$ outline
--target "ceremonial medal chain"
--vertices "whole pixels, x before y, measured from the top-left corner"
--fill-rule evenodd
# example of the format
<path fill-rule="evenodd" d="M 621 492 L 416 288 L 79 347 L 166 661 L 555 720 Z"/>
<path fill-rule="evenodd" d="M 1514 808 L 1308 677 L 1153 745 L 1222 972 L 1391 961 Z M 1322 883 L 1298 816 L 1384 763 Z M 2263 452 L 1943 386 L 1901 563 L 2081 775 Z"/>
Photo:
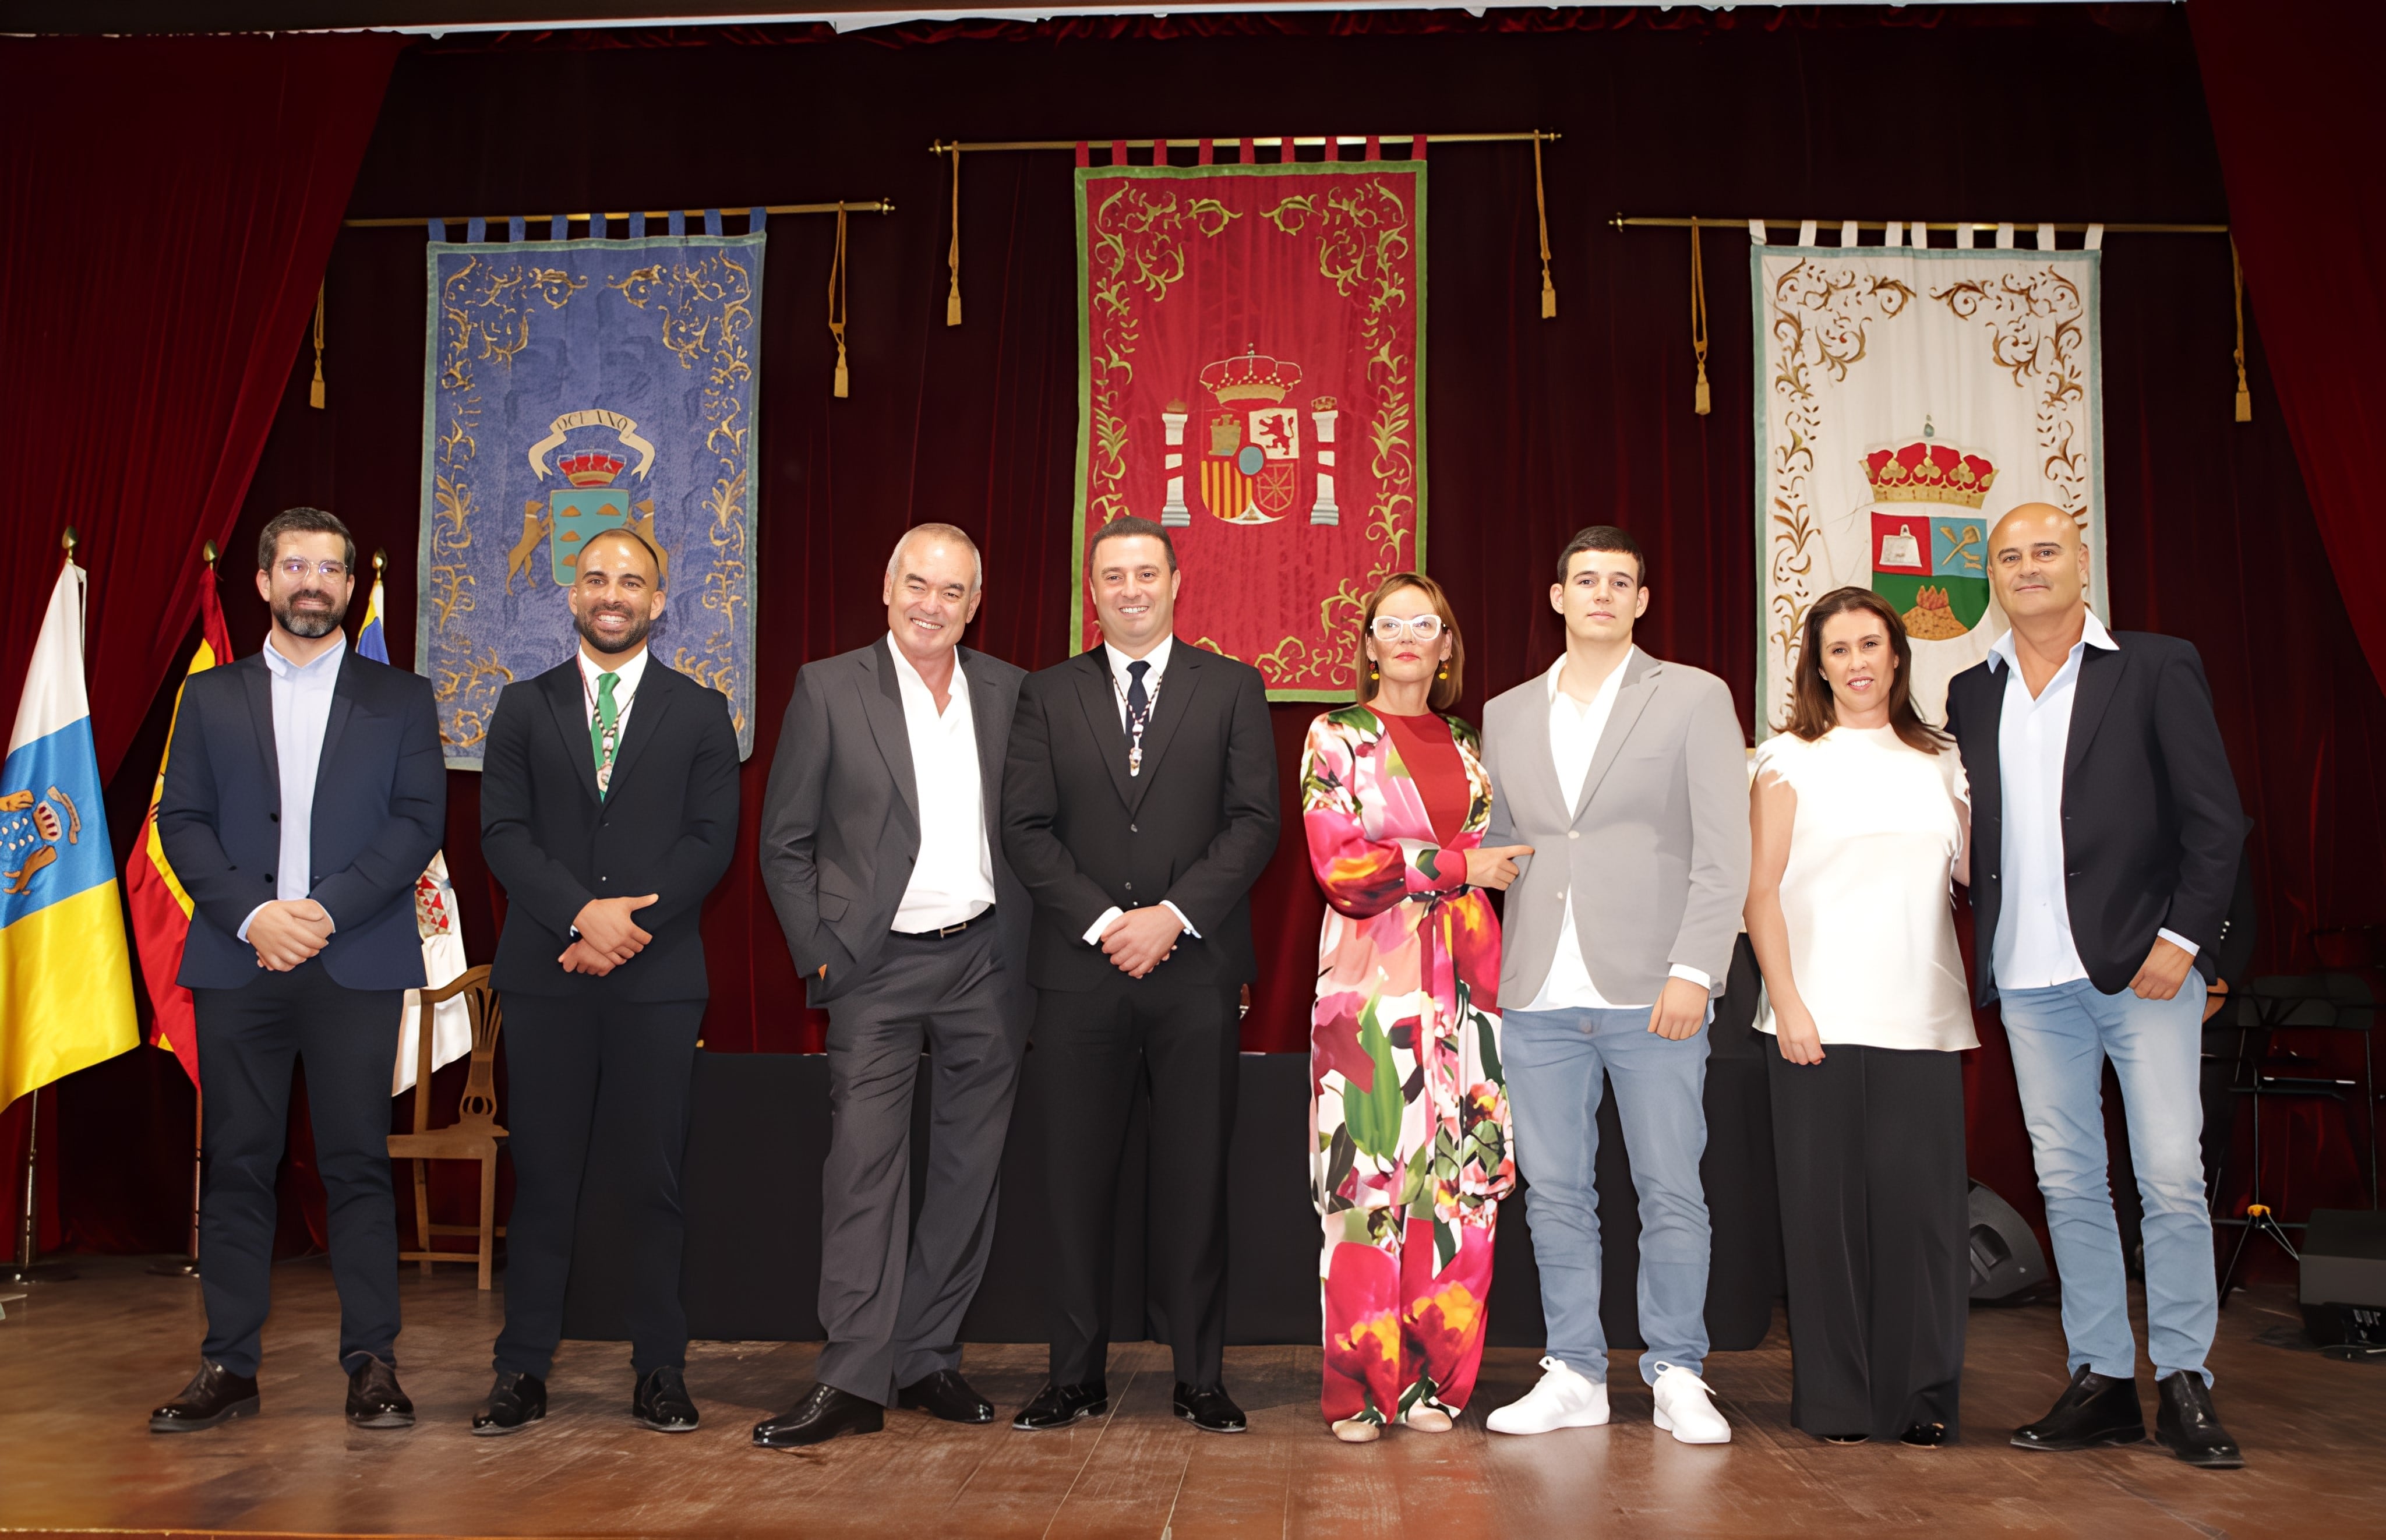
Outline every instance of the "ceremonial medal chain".
<path fill-rule="evenodd" d="M 1141 715 L 1136 713 L 1113 671 L 1111 681 L 1125 715 L 1130 744 L 1128 758 L 1131 778 L 1138 776 L 1143 757 L 1142 737 L 1151 713 L 1155 708 L 1162 675 L 1154 672 L 1146 682 L 1147 703 Z"/>

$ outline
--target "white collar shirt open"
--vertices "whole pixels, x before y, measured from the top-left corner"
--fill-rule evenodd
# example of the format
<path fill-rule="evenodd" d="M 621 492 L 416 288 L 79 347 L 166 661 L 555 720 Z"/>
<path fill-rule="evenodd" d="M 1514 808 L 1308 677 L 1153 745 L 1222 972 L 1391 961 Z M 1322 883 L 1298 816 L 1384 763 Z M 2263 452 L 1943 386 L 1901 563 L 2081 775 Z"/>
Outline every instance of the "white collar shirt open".
<path fill-rule="evenodd" d="M 930 687 L 890 636 L 888 645 L 902 706 L 919 806 L 920 848 L 891 928 L 898 933 L 920 933 L 961 924 L 986 912 L 996 901 L 991 849 L 986 824 L 982 775 L 968 681 L 956 655 L 946 707 L 939 712 Z"/>

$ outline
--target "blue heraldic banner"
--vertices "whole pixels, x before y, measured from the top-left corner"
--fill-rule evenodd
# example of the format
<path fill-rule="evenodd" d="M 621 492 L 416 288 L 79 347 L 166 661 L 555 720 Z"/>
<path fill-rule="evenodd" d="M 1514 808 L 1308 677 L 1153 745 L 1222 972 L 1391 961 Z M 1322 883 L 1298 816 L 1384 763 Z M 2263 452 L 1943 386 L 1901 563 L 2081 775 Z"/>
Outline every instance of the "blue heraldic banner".
<path fill-rule="evenodd" d="M 653 657 L 727 695 L 742 757 L 752 751 L 754 672 L 753 569 L 756 357 L 765 237 L 758 209 L 748 234 L 431 244 L 416 666 L 434 682 L 447 765 L 475 770 L 500 689 L 566 661 L 577 644 L 566 600 L 580 546 L 602 530 L 627 524 L 662 553 L 667 607 L 648 639 Z"/>

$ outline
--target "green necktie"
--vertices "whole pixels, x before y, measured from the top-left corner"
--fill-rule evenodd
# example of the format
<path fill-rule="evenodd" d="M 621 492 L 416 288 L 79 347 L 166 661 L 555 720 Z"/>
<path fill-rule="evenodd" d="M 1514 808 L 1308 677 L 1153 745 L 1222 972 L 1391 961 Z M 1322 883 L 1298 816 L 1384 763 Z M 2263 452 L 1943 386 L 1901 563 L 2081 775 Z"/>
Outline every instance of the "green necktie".
<path fill-rule="evenodd" d="M 597 787 L 601 797 L 607 793 L 618 736 L 619 711 L 614 696 L 614 689 L 619 677 L 617 673 L 606 672 L 599 674 L 596 710 L 591 724 L 591 744 Z"/>

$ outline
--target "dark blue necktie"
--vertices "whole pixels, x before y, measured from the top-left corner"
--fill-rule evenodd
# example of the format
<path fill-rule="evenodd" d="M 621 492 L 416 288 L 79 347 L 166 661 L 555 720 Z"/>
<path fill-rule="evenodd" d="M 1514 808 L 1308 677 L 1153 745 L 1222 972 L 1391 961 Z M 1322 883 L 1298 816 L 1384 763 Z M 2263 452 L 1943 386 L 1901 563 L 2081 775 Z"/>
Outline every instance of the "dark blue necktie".
<path fill-rule="evenodd" d="M 1130 686 L 1126 697 L 1129 717 L 1128 725 L 1131 736 L 1144 725 L 1149 710 L 1149 697 L 1143 680 L 1150 666 L 1147 660 L 1137 659 L 1129 663 Z"/>

